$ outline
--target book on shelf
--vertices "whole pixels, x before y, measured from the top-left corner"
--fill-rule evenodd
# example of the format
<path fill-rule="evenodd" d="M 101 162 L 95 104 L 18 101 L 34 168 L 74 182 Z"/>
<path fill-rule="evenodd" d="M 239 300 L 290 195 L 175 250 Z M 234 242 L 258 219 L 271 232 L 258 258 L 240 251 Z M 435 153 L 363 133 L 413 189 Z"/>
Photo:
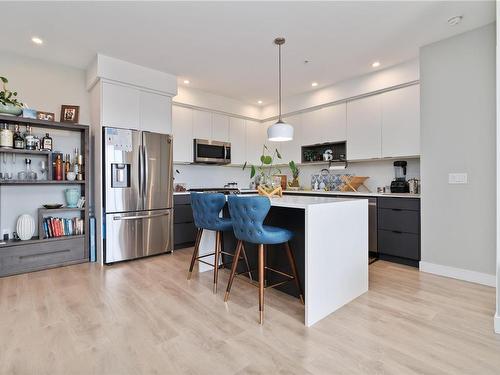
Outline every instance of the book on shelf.
<path fill-rule="evenodd" d="M 62 236 L 83 235 L 83 224 L 84 220 L 80 218 L 67 218 L 47 217 L 43 219 L 43 227 L 45 238 L 64 237 Z"/>

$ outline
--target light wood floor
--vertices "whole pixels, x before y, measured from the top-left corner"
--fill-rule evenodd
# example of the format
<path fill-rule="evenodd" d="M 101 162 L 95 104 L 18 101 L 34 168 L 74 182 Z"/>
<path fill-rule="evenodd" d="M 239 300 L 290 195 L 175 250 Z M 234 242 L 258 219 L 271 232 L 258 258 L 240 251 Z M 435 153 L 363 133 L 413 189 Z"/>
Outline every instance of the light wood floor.
<path fill-rule="evenodd" d="M 370 266 L 370 291 L 308 330 L 302 323 L 303 309 L 298 300 L 276 291 L 266 292 L 265 326 L 258 326 L 257 289 L 240 280 L 235 281 L 229 304 L 223 304 L 223 292 L 229 271 L 221 271 L 221 287 L 217 296 L 212 295 L 211 273 L 197 274 L 188 283 L 186 276 L 191 249 L 175 253 L 103 268 L 94 264 L 86 264 L 0 279 L 0 374 L 337 374 L 500 374 L 500 337 L 493 334 L 494 289 L 421 273 L 414 269 L 379 261 Z"/>

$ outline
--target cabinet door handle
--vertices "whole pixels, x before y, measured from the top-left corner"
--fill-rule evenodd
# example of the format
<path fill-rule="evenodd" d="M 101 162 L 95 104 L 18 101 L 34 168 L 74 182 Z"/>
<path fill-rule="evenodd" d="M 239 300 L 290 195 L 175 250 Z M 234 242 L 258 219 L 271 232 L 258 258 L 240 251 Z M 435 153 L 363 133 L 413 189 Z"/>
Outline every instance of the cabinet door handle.
<path fill-rule="evenodd" d="M 401 231 L 393 230 L 392 232 L 396 234 L 402 234 L 402 232 Z"/>
<path fill-rule="evenodd" d="M 393 208 L 390 210 L 395 211 L 402 211 L 402 209 L 397 208 Z"/>

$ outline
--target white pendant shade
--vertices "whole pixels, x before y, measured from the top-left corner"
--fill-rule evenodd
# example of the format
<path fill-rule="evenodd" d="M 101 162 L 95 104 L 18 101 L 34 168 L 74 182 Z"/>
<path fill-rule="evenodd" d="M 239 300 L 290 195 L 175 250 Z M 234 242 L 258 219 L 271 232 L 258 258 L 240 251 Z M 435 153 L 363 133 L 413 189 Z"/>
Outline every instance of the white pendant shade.
<path fill-rule="evenodd" d="M 279 112 L 278 121 L 267 129 L 268 141 L 279 142 L 289 141 L 293 140 L 294 131 L 293 127 L 282 120 L 282 95 L 281 72 L 281 46 L 285 43 L 285 39 L 283 37 L 279 37 L 274 40 L 274 42 L 278 47 L 278 108 Z"/>
<path fill-rule="evenodd" d="M 278 121 L 278 122 L 270 126 L 267 130 L 268 140 L 270 141 L 277 142 L 292 141 L 294 132 L 293 126 L 289 124 L 282 121 Z"/>

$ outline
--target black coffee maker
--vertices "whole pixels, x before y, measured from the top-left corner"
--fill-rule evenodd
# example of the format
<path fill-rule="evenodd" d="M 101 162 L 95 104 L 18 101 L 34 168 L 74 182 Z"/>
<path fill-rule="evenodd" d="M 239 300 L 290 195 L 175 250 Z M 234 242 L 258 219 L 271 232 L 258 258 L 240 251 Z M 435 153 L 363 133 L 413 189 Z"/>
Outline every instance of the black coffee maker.
<path fill-rule="evenodd" d="M 407 161 L 396 161 L 393 163 L 395 172 L 395 179 L 391 183 L 390 189 L 392 193 L 409 193 L 409 184 L 406 179 L 406 175 Z"/>

